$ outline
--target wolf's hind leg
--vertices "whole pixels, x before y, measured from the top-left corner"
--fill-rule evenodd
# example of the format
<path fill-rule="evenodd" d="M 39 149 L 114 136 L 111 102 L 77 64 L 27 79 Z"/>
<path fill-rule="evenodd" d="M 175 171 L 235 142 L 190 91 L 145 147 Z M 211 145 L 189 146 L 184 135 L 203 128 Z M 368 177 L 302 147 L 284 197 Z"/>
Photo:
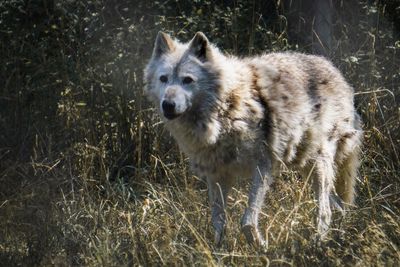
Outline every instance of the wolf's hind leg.
<path fill-rule="evenodd" d="M 225 211 L 227 194 L 230 189 L 230 184 L 225 181 L 221 180 L 218 182 L 211 178 L 207 178 L 208 186 L 209 201 L 211 208 L 211 218 L 213 227 L 215 232 L 214 239 L 215 244 L 218 246 L 220 245 L 223 238 L 225 228 L 226 220 L 226 216 Z"/>
<path fill-rule="evenodd" d="M 331 157 L 321 154 L 315 161 L 315 170 L 316 172 L 314 176 L 314 189 L 318 203 L 318 208 L 317 227 L 319 235 L 323 239 L 326 235 L 328 231 L 331 220 L 332 213 L 330 208 L 331 200 L 333 196 L 334 182 L 334 169 L 333 160 Z"/>
<path fill-rule="evenodd" d="M 246 209 L 241 222 L 241 228 L 249 244 L 260 245 L 262 246 L 266 243 L 262 237 L 258 228 L 258 220 L 259 214 L 263 204 L 266 192 L 268 190 L 272 177 L 269 170 L 268 166 L 258 166 L 255 171 L 252 182 L 251 188 L 249 194 L 248 206 Z"/>

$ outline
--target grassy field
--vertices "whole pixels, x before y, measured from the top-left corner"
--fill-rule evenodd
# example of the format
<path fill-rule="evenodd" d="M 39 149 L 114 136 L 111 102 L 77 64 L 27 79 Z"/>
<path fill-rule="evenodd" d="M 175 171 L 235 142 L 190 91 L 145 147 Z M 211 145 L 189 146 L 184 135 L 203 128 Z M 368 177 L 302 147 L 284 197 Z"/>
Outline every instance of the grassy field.
<path fill-rule="evenodd" d="M 362 117 L 365 137 L 358 183 L 356 205 L 343 220 L 337 213 L 327 241 L 319 246 L 314 240 L 316 207 L 308 185 L 295 173 L 286 170 L 277 180 L 267 197 L 261 218 L 262 231 L 267 240 L 266 250 L 258 250 L 247 245 L 239 230 L 239 222 L 247 202 L 248 181 L 238 180 L 228 199 L 228 226 L 225 240 L 220 248 L 214 247 L 205 183 L 190 173 L 186 156 L 182 155 L 143 94 L 143 67 L 150 56 L 157 31 L 164 30 L 186 41 L 197 31 L 204 31 L 211 40 L 228 53 L 248 55 L 269 51 L 292 50 L 308 52 L 310 44 L 288 34 L 293 30 L 287 1 L 270 1 L 273 5 L 244 0 L 228 4 L 224 1 L 37 1 L 5 0 L 0 2 L 0 118 L 0 266 L 7 266 L 177 266 L 249 265 L 298 266 L 400 266 L 400 60 L 399 5 L 394 1 L 380 1 L 368 4 L 363 1 L 336 1 L 333 14 L 334 45 L 331 58 L 356 90 L 356 107 Z M 305 34 L 298 26 L 297 35 Z"/>

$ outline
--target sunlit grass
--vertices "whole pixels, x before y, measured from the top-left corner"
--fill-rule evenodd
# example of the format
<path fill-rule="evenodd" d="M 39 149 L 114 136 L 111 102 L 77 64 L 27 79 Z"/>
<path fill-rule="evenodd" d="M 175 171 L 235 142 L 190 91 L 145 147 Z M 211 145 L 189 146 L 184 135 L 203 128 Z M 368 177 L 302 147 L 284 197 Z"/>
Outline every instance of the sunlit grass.
<path fill-rule="evenodd" d="M 267 241 L 266 249 L 257 249 L 248 245 L 240 231 L 240 220 L 247 203 L 248 181 L 238 179 L 227 200 L 228 226 L 221 248 L 214 247 L 206 184 L 190 172 L 187 161 L 143 95 L 142 69 L 150 53 L 156 30 L 163 29 L 186 41 L 197 30 L 206 31 L 211 40 L 227 51 L 242 54 L 256 54 L 264 51 L 293 50 L 307 51 L 307 44 L 292 44 L 288 38 L 286 17 L 280 15 L 274 31 L 250 1 L 235 1 L 234 8 L 229 9 L 221 2 L 203 1 L 201 8 L 192 1 L 176 3 L 178 12 L 161 2 L 135 1 L 135 9 L 131 1 L 122 1 L 116 6 L 99 1 L 69 1 L 34 9 L 33 14 L 22 1 L 8 0 L 0 3 L 1 69 L 0 80 L 5 81 L 0 90 L 0 266 L 156 266 L 160 265 L 175 266 L 265 265 L 286 266 L 397 266 L 400 261 L 400 160 L 400 114 L 398 102 L 400 93 L 399 47 L 391 23 L 385 21 L 383 8 L 361 2 L 358 6 L 358 24 L 354 24 L 354 10 L 340 9 L 341 22 L 335 25 L 335 56 L 333 60 L 356 90 L 355 104 L 362 117 L 365 136 L 355 205 L 343 218 L 335 212 L 331 231 L 326 242 L 320 243 L 316 238 L 316 207 L 309 184 L 293 172 L 285 171 L 276 181 L 267 196 L 260 218 L 261 230 Z M 180 8 L 192 11 L 183 15 Z"/>

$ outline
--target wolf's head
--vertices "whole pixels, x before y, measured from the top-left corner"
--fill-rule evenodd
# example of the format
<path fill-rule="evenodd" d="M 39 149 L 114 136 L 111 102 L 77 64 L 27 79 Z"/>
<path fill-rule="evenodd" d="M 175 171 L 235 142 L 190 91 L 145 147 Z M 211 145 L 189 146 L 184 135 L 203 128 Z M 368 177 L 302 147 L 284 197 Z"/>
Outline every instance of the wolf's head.
<path fill-rule="evenodd" d="M 217 85 L 217 71 L 213 63 L 213 59 L 215 52 L 215 48 L 211 45 L 206 37 L 203 33 L 198 32 L 189 43 L 182 44 L 174 40 L 168 35 L 162 32 L 158 32 L 152 56 L 145 70 L 145 81 L 147 94 L 150 98 L 159 108 L 161 113 L 166 119 L 171 120 L 191 111 L 197 112 L 204 112 L 207 105 L 211 105 L 216 96 L 215 92 Z M 194 111 L 194 107 L 198 108 Z"/>

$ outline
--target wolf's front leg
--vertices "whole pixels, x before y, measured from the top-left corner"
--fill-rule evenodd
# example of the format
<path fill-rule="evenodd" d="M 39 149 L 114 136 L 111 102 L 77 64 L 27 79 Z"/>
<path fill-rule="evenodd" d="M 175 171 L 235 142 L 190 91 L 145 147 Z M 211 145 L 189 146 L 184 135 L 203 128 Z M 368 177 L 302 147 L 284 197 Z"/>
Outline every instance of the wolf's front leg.
<path fill-rule="evenodd" d="M 219 246 L 223 238 L 224 230 L 225 230 L 226 218 L 225 210 L 227 194 L 231 186 L 230 186 L 229 182 L 222 179 L 215 179 L 212 177 L 207 177 L 209 198 L 211 209 L 212 222 L 215 232 L 215 236 L 214 240 L 216 245 Z"/>
<path fill-rule="evenodd" d="M 249 244 L 253 244 L 262 246 L 266 243 L 262 237 L 258 228 L 258 219 L 259 213 L 263 204 L 265 195 L 272 181 L 272 177 L 270 169 L 268 166 L 264 165 L 265 166 L 257 166 L 257 167 L 254 173 L 251 188 L 249 194 L 248 206 L 246 209 L 241 222 L 242 231 L 244 234 Z"/>

